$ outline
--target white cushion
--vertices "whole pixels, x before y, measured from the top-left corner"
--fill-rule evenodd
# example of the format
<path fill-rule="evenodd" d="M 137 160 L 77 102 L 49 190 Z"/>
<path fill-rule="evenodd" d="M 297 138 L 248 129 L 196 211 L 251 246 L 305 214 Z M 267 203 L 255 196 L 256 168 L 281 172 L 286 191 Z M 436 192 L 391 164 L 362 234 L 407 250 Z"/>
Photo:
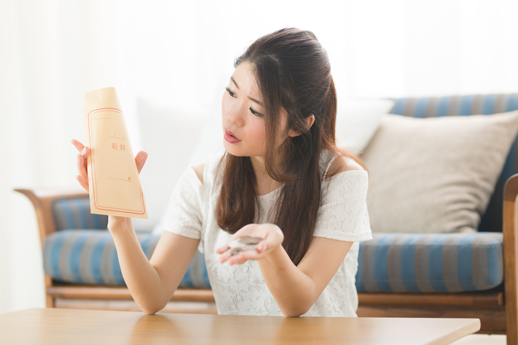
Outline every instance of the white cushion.
<path fill-rule="evenodd" d="M 433 233 L 460 232 L 475 232 L 488 203 L 518 129 L 518 111 L 493 115 L 453 116 L 421 119 L 394 115 L 385 115 L 377 132 L 361 157 L 368 167 L 369 173 L 369 190 L 367 200 L 372 232 Z"/>
<path fill-rule="evenodd" d="M 142 147 L 148 154 L 148 158 L 140 176 L 149 219 L 132 219 L 136 231 L 150 231 L 155 227 L 166 208 L 174 187 L 179 178 L 188 166 L 192 155 L 199 142 L 201 130 L 208 115 L 208 108 L 177 108 L 163 107 L 144 100 L 138 100 L 137 109 Z"/>
<path fill-rule="evenodd" d="M 224 150 L 222 124 L 221 109 L 218 113 L 217 105 L 210 108 L 209 115 L 204 117 L 204 124 L 198 130 L 200 139 L 195 147 L 190 151 L 191 155 L 188 159 L 188 163 L 183 170 L 190 166 L 195 166 L 205 162 L 211 156 L 219 151 Z M 153 227 L 152 232 L 153 235 L 160 234 L 163 232 L 164 226 L 169 218 L 169 199 L 172 193 L 172 188 L 171 191 L 167 196 L 167 201 L 162 206 L 162 214 L 158 223 Z M 175 180 L 175 186 L 177 180 Z"/>
<path fill-rule="evenodd" d="M 338 102 L 338 106 L 336 126 L 336 137 L 339 146 L 347 149 L 356 154 L 360 154 L 367 145 L 376 131 L 383 115 L 388 114 L 394 105 L 394 101 L 386 99 L 361 99 L 349 98 Z"/>
<path fill-rule="evenodd" d="M 207 161 L 209 157 L 218 152 L 224 150 L 221 108 L 221 104 L 218 106 L 213 106 L 210 110 L 210 114 L 207 116 L 203 126 L 200 131 L 200 139 L 190 158 L 189 163 L 192 166 L 198 165 Z"/>

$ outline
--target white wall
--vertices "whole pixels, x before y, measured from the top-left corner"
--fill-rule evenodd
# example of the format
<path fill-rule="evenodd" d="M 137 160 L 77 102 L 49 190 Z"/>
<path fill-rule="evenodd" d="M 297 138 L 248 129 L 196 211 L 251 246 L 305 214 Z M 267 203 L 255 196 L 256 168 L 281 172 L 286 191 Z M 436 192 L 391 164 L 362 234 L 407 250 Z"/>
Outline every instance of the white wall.
<path fill-rule="evenodd" d="M 42 262 L 33 208 L 25 198 L 12 192 L 14 187 L 75 187 L 75 153 L 68 141 L 73 138 L 83 139 L 83 101 L 85 92 L 105 86 L 116 86 L 128 120 L 134 149 L 141 147 L 137 125 L 136 103 L 139 98 L 166 107 L 194 109 L 217 106 L 232 69 L 233 61 L 255 38 L 280 28 L 292 26 L 312 30 L 328 51 L 339 97 L 385 97 L 504 92 L 518 92 L 518 27 L 515 20 L 518 2 L 511 0 L 448 0 L 240 1 L 219 0 L 177 1 L 96 0 L 82 1 L 54 0 L 2 0 L 0 6 L 0 143 L 2 148 L 0 181 L 0 313 L 44 305 Z"/>

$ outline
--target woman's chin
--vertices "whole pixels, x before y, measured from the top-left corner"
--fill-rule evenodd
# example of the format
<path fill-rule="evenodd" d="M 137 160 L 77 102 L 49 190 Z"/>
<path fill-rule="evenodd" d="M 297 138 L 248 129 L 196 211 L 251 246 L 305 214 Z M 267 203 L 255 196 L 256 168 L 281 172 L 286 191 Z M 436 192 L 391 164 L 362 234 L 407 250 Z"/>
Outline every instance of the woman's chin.
<path fill-rule="evenodd" d="M 236 144 L 228 143 L 224 138 L 224 147 L 228 153 L 229 153 L 234 156 L 244 156 L 241 150 L 237 147 L 236 148 Z"/>
<path fill-rule="evenodd" d="M 233 155 L 231 156 L 242 157 L 249 157 L 252 156 L 248 153 L 238 149 L 230 147 L 231 148 L 226 147 L 225 148 L 229 154 Z"/>
<path fill-rule="evenodd" d="M 232 155 L 235 156 L 239 157 L 244 156 L 246 156 L 240 152 L 241 151 L 234 149 L 236 148 L 229 147 L 231 148 L 225 147 L 227 152 Z"/>

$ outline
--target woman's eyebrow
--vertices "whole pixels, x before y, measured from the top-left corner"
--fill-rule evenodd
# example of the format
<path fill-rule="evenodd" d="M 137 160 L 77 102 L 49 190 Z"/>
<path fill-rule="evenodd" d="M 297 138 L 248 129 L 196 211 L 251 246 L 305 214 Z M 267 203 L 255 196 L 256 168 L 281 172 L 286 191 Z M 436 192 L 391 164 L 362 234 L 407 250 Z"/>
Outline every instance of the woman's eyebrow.
<path fill-rule="evenodd" d="M 239 90 L 239 87 L 237 83 L 231 75 L 231 79 L 234 83 L 238 90 Z"/>
<path fill-rule="evenodd" d="M 262 102 L 255 99 L 249 96 L 247 96 L 249 99 L 262 106 L 263 106 L 263 103 Z M 230 77 L 233 82 L 238 90 L 239 90 L 239 87 L 237 83 L 233 77 L 232 76 Z"/>
<path fill-rule="evenodd" d="M 263 106 L 262 102 L 259 101 L 249 96 L 247 96 L 249 99 L 262 106 Z"/>

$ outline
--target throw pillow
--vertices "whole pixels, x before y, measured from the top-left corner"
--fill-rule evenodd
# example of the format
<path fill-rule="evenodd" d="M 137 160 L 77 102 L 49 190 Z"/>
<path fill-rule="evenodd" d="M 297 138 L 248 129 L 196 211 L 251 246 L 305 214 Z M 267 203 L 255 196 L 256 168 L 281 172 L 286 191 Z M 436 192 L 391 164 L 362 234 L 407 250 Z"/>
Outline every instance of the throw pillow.
<path fill-rule="evenodd" d="M 518 110 L 513 112 L 490 115 L 454 116 L 421 119 L 394 115 L 385 115 L 377 132 L 361 157 L 369 168 L 369 189 L 367 200 L 371 224 L 372 232 L 426 233 L 475 232 L 488 203 L 518 129 Z"/>
<path fill-rule="evenodd" d="M 338 142 L 338 146 L 345 148 L 356 154 L 360 154 L 367 145 L 376 131 L 380 123 L 382 117 L 390 112 L 395 102 L 387 99 L 360 99 L 350 98 L 338 103 L 337 117 L 336 124 L 336 138 Z"/>
<path fill-rule="evenodd" d="M 200 139 L 200 131 L 208 114 L 208 110 L 204 108 L 174 108 L 161 106 L 145 100 L 139 99 L 137 105 L 137 113 L 139 122 L 140 136 L 143 149 L 148 152 L 148 158 L 140 176 L 148 213 L 148 219 L 133 219 L 133 224 L 136 231 L 149 232 L 155 227 L 166 208 L 175 185 L 183 172 L 188 166 L 192 155 Z"/>

